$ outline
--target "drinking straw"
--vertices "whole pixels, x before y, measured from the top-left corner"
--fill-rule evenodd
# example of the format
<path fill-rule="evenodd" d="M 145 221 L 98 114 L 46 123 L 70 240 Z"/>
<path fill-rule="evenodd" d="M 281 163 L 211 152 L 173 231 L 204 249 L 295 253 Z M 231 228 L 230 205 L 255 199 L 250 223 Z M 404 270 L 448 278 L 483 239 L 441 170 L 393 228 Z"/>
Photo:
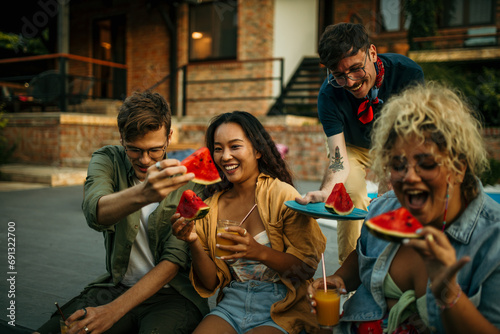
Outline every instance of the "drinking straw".
<path fill-rule="evenodd" d="M 322 262 L 323 279 L 324 287 L 324 291 L 326 294 L 327 290 L 326 273 L 325 266 L 325 262 L 324 253 L 321 254 Z"/>
<path fill-rule="evenodd" d="M 257 206 L 257 204 L 254 204 L 254 205 L 247 214 L 242 220 L 239 225 L 240 227 L 243 223 L 249 216 Z"/>
<path fill-rule="evenodd" d="M 64 322 L 65 320 L 66 322 L 66 319 L 64 315 L 57 302 L 55 302 L 55 304 Z"/>

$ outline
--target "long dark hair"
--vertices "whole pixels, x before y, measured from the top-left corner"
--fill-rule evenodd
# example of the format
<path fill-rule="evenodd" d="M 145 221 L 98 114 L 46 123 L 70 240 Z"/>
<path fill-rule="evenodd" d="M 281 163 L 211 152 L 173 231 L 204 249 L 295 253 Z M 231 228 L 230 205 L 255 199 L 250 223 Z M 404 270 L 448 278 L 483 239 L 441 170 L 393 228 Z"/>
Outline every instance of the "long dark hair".
<path fill-rule="evenodd" d="M 217 116 L 212 119 L 206 133 L 206 145 L 213 157 L 214 151 L 214 137 L 216 129 L 221 125 L 227 123 L 235 123 L 240 125 L 254 148 L 262 155 L 258 162 L 259 171 L 289 184 L 293 186 L 292 175 L 286 163 L 282 158 L 276 147 L 275 143 L 258 119 L 248 112 L 240 111 L 232 111 L 234 112 L 224 113 Z M 222 170 L 217 166 L 222 181 L 214 185 L 210 185 L 206 188 L 209 196 L 218 191 L 231 188 L 232 184 L 226 179 Z"/>

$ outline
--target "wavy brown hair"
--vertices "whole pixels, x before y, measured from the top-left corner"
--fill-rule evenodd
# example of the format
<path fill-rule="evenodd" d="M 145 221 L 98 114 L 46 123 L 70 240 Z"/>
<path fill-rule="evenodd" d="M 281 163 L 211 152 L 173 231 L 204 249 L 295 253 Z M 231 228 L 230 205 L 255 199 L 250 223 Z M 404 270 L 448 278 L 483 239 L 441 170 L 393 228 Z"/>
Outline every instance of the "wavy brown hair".
<path fill-rule="evenodd" d="M 422 144 L 426 141 L 434 142 L 443 157 L 442 164 L 460 173 L 461 167 L 466 166 L 464 178 L 461 188 L 462 193 L 469 202 L 476 197 L 478 192 L 478 178 L 488 167 L 487 151 L 480 132 L 481 126 L 476 113 L 468 105 L 462 95 L 458 92 L 434 82 L 429 83 L 410 87 L 398 95 L 392 97 L 384 104 L 380 115 L 375 122 L 372 131 L 372 148 L 370 152 L 373 160 L 372 169 L 380 179 L 387 178 L 386 168 L 389 164 L 392 149 L 398 137 L 404 140 L 414 137 L 420 140 Z"/>
<path fill-rule="evenodd" d="M 142 137 L 148 132 L 158 130 L 164 125 L 167 137 L 170 132 L 171 124 L 171 111 L 169 106 L 164 97 L 157 93 L 149 91 L 144 92 L 135 92 L 130 96 L 126 98 L 119 110 L 117 118 L 118 126 L 121 137 L 125 141 L 130 142 Z"/>

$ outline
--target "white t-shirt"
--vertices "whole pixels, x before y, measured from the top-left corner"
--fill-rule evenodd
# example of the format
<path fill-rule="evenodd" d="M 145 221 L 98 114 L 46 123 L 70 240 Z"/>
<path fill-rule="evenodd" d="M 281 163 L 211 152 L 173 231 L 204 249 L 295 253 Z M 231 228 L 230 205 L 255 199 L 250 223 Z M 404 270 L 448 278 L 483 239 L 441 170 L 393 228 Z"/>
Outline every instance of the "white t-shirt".
<path fill-rule="evenodd" d="M 138 232 L 135 240 L 132 246 L 127 270 L 121 283 L 127 286 L 132 286 L 151 270 L 155 267 L 154 258 L 149 246 L 149 241 L 147 235 L 149 215 L 158 207 L 159 203 L 157 202 L 144 206 L 141 210 L 140 221 L 138 227 Z M 134 181 L 136 184 L 140 183 L 139 179 Z M 168 287 L 168 284 L 163 287 Z"/>

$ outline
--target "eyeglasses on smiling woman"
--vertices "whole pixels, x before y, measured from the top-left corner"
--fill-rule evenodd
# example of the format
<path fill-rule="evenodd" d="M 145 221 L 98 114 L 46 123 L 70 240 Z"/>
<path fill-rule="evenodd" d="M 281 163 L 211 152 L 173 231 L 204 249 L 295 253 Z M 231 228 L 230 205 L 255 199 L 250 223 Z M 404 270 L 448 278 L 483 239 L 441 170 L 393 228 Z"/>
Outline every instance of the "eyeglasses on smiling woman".
<path fill-rule="evenodd" d="M 143 156 L 146 151 L 148 155 L 151 159 L 160 159 L 164 157 L 167 145 L 167 140 L 162 147 L 158 147 L 152 148 L 145 150 L 138 148 L 132 147 L 128 147 L 128 146 L 124 144 L 125 151 L 128 156 L 133 159 L 137 159 Z"/>
<path fill-rule="evenodd" d="M 409 168 L 413 168 L 414 172 L 424 181 L 431 181 L 435 179 L 439 176 L 441 163 L 436 162 L 436 160 L 431 156 L 426 156 L 419 158 L 415 164 L 409 164 L 405 157 L 393 157 L 387 168 L 390 174 L 390 180 L 394 182 L 402 182 L 406 176 L 408 172 Z"/>
<path fill-rule="evenodd" d="M 336 88 L 340 88 L 344 87 L 347 83 L 347 78 L 353 81 L 358 81 L 362 79 L 366 76 L 366 70 L 365 72 L 366 62 L 368 57 L 369 49 L 367 49 L 363 66 L 352 70 L 340 76 L 335 76 L 327 67 L 327 79 L 329 84 Z M 330 81 L 330 73 L 333 77 L 334 81 Z"/>

